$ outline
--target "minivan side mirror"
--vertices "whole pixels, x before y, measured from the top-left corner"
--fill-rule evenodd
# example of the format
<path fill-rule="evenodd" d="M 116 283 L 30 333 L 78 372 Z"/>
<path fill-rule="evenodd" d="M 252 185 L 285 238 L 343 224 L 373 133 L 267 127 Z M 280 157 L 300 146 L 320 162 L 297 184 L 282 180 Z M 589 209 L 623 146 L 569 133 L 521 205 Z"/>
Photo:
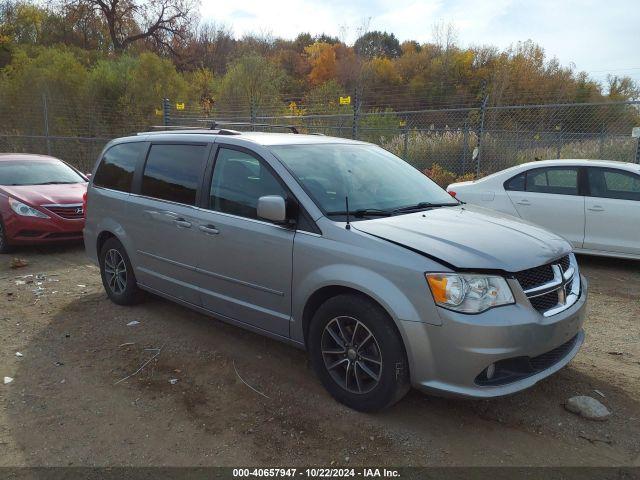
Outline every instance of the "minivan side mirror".
<path fill-rule="evenodd" d="M 257 214 L 259 218 L 278 223 L 286 223 L 286 205 L 285 200 L 283 197 L 276 195 L 270 195 L 268 196 L 263 196 L 258 199 L 257 210 Z"/>

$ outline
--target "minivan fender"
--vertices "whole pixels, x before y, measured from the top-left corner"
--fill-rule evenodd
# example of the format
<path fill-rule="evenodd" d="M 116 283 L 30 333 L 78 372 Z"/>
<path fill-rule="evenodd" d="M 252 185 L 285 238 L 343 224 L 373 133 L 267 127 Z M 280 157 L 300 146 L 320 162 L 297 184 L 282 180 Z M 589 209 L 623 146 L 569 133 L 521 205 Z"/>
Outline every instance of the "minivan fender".
<path fill-rule="evenodd" d="M 321 295 L 323 301 L 332 297 L 331 290 L 341 293 L 341 289 L 346 289 L 364 294 L 374 300 L 387 312 L 399 329 L 401 321 L 420 322 L 426 321 L 421 316 L 405 293 L 389 279 L 372 270 L 348 264 L 332 264 L 317 269 L 311 272 L 304 279 L 294 279 L 293 298 L 293 312 L 290 333 L 291 339 L 300 342 L 305 342 L 305 322 L 309 322 L 315 312 L 318 292 L 327 291 L 329 296 Z M 430 323 L 440 324 L 439 316 L 435 316 Z M 314 311 L 309 311 L 309 306 Z"/>

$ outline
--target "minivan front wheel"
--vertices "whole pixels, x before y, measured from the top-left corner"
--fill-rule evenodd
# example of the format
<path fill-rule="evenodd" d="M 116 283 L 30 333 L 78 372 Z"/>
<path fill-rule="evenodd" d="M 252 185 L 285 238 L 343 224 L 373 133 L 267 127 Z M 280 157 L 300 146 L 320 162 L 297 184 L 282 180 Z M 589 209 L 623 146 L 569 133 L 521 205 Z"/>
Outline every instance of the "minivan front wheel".
<path fill-rule="evenodd" d="M 328 299 L 318 310 L 311 321 L 308 340 L 309 351 L 313 367 L 325 387 L 337 400 L 354 409 L 361 411 L 375 411 L 388 407 L 403 397 L 409 389 L 409 375 L 406 356 L 401 339 L 387 313 L 372 301 L 362 296 L 345 294 Z"/>
<path fill-rule="evenodd" d="M 102 282 L 106 292 L 110 299 L 115 303 L 122 305 L 130 305 L 136 303 L 139 298 L 139 291 L 129 258 L 122 244 L 115 238 L 109 238 L 103 245 L 100 252 L 100 266 Z"/>

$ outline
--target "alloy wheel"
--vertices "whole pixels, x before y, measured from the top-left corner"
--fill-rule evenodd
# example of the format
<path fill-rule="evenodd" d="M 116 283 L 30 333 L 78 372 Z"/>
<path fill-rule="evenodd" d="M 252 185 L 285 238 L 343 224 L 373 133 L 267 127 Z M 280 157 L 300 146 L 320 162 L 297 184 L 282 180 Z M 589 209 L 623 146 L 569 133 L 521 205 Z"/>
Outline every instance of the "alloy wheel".
<path fill-rule="evenodd" d="M 321 340 L 321 351 L 326 369 L 337 384 L 351 393 L 364 394 L 373 390 L 380 382 L 382 370 L 382 354 L 376 338 L 366 325 L 355 318 L 347 316 L 339 316 L 328 322 L 324 329 Z"/>
<path fill-rule="evenodd" d="M 120 294 L 125 291 L 127 284 L 127 269 L 124 259 L 119 251 L 115 249 L 111 249 L 106 252 L 104 263 L 104 270 L 108 286 L 114 294 Z"/>

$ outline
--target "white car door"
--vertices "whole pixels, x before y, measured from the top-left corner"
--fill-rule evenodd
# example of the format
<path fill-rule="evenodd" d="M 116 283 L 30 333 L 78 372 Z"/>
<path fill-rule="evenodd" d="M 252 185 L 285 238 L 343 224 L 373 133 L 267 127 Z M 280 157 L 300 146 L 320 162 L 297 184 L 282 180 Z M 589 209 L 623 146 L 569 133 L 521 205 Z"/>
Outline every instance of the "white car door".
<path fill-rule="evenodd" d="M 640 255 L 640 176 L 631 172 L 612 168 L 589 167 L 587 171 L 589 191 L 585 206 L 586 217 L 584 249 L 636 255 Z"/>
<path fill-rule="evenodd" d="M 537 168 L 526 171 L 506 182 L 505 188 L 519 216 L 523 219 L 539 225 L 567 239 L 574 248 L 581 248 L 584 240 L 585 212 L 585 197 L 580 195 L 579 182 L 579 168 L 571 166 Z"/>

